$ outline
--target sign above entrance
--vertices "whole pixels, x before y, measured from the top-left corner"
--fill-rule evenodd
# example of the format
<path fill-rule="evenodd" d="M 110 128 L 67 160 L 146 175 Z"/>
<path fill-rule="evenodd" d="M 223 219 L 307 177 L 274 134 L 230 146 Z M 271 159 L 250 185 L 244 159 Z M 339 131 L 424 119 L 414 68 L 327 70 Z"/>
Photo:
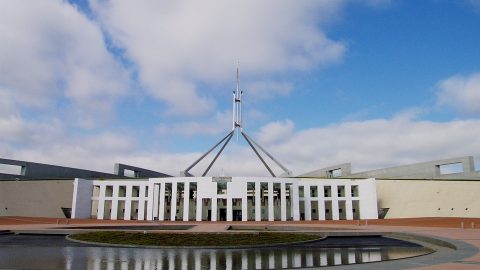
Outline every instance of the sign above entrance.
<path fill-rule="evenodd" d="M 222 176 L 218 177 L 212 177 L 212 182 L 230 182 L 232 181 L 232 177 Z"/>

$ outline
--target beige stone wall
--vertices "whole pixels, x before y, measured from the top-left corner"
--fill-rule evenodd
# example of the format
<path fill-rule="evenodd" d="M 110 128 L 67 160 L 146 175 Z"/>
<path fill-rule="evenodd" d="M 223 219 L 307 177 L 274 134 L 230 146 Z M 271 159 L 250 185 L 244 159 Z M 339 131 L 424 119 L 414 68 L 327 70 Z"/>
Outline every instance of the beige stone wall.
<path fill-rule="evenodd" d="M 60 207 L 65 207 L 70 208 L 72 203 L 73 185 L 73 180 L 36 180 L 34 181 L 0 181 L 0 216 L 21 216 L 44 217 L 65 217 Z"/>
<path fill-rule="evenodd" d="M 468 181 L 454 180 L 450 181 L 432 180 L 385 180 L 377 179 L 377 193 L 379 208 L 390 208 L 385 218 L 425 217 L 480 217 L 480 181 Z"/>

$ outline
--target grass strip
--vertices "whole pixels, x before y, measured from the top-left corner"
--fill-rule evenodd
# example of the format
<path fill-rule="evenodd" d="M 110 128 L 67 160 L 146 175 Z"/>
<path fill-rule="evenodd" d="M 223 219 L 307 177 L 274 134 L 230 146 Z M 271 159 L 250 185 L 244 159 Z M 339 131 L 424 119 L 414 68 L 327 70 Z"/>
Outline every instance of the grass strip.
<path fill-rule="evenodd" d="M 83 241 L 96 242 L 110 244 L 139 245 L 152 246 L 239 246 L 262 245 L 288 243 L 298 242 L 319 239 L 320 236 L 312 234 L 284 233 L 274 232 L 244 233 L 237 234 L 231 233 L 149 233 L 116 231 L 101 231 L 99 232 L 93 232 L 70 235 L 70 238 Z"/>

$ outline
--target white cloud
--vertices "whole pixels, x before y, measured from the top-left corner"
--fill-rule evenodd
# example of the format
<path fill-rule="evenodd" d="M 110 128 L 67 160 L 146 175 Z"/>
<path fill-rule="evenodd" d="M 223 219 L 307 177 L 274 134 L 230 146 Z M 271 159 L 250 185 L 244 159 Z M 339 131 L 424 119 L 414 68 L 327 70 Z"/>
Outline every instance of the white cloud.
<path fill-rule="evenodd" d="M 231 129 L 232 125 L 232 111 L 225 111 L 223 112 L 218 112 L 214 115 L 212 119 L 202 121 L 198 121 L 176 122 L 172 124 L 163 124 L 159 125 L 156 129 L 156 133 L 160 135 L 179 135 L 187 137 L 191 137 L 201 135 L 217 135 L 222 132 L 226 133 Z"/>
<path fill-rule="evenodd" d="M 291 137 L 294 131 L 294 123 L 290 120 L 283 121 L 279 121 L 271 122 L 261 127 L 260 132 L 255 136 L 261 144 L 272 145 L 282 143 L 287 139 Z"/>
<path fill-rule="evenodd" d="M 441 81 L 437 85 L 439 91 L 437 95 L 437 103 L 442 106 L 448 107 L 465 114 L 474 115 L 480 114 L 480 72 L 467 75 L 456 75 Z"/>
<path fill-rule="evenodd" d="M 345 47 L 342 43 L 329 39 L 318 27 L 322 23 L 331 20 L 343 4 L 343 1 L 314 1 L 308 0 L 292 1 L 245 1 L 227 2 L 218 0 L 177 2 L 163 1 L 103 1 L 91 0 L 90 4 L 97 17 L 117 46 L 125 49 L 126 56 L 134 62 L 138 69 L 140 80 L 154 97 L 167 102 L 170 114 L 194 115 L 211 111 L 215 105 L 205 92 L 200 92 L 199 84 L 215 84 L 234 81 L 235 60 L 240 60 L 241 72 L 250 78 L 259 73 L 264 78 L 277 72 L 290 70 L 305 69 L 339 60 L 344 55 Z"/>
<path fill-rule="evenodd" d="M 476 12 L 480 12 L 480 0 L 466 0 L 467 3 L 473 7 Z"/>
<path fill-rule="evenodd" d="M 414 121 L 403 117 L 389 119 L 382 119 L 354 122 L 348 122 L 323 128 L 310 129 L 298 132 L 286 143 L 277 146 L 285 160 L 300 172 L 346 162 L 352 162 L 355 170 L 364 170 L 431 160 L 467 155 L 480 155 L 480 141 L 476 135 L 480 130 L 480 121 L 476 120 L 455 121 L 449 122 Z"/>
<path fill-rule="evenodd" d="M 286 82 L 280 82 L 269 80 L 267 81 L 259 81 L 250 83 L 244 88 L 248 89 L 248 96 L 244 96 L 248 99 L 249 97 L 251 99 L 249 101 L 255 102 L 257 100 L 270 99 L 276 96 L 288 96 L 293 89 L 293 84 Z"/>
<path fill-rule="evenodd" d="M 480 158 L 480 140 L 477 135 L 480 131 L 480 120 L 460 120 L 448 122 L 416 121 L 408 117 L 396 117 L 391 119 L 377 119 L 365 121 L 347 122 L 329 126 L 295 131 L 292 122 L 288 120 L 269 123 L 263 127 L 259 133 L 252 136 L 268 151 L 296 174 L 345 162 L 352 162 L 354 172 L 431 160 L 470 155 Z M 133 137 L 125 134 L 102 133 L 85 136 L 68 136 L 56 122 L 35 127 L 35 136 L 28 139 L 33 142 L 17 148 L 13 152 L 11 147 L 0 144 L 0 156 L 111 172 L 115 162 L 125 163 L 177 175 L 200 156 L 202 152 L 174 153 L 139 150 L 138 146 Z M 269 174 L 250 148 L 241 139 L 238 143 L 233 139 L 211 171 L 211 175 L 219 175 L 223 171 L 228 174 L 237 175 L 265 176 Z M 201 174 L 213 157 L 211 156 L 192 171 L 197 175 Z M 281 170 L 270 162 L 276 173 L 280 174 Z M 61 131 L 53 133 L 48 129 L 56 129 Z"/>
<path fill-rule="evenodd" d="M 125 94 L 128 84 L 127 75 L 106 49 L 103 35 L 99 27 L 93 22 L 89 20 L 74 7 L 64 1 L 56 0 L 42 2 L 34 1 L 14 0 L 16 1 L 3 1 L 0 11 L 0 84 L 2 92 L 7 93 L 11 102 L 21 106 L 42 111 L 49 110 L 61 103 L 66 103 L 74 109 L 82 109 L 82 115 L 77 115 L 78 120 L 85 116 L 98 121 L 109 117 L 114 101 L 120 96 Z"/>

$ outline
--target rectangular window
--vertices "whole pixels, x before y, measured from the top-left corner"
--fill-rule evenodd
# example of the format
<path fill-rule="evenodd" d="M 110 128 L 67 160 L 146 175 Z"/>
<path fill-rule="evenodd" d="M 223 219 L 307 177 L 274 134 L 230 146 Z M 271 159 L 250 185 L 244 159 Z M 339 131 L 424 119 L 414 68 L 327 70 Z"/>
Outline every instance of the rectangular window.
<path fill-rule="evenodd" d="M 223 194 L 227 194 L 227 182 L 217 182 L 217 194 L 219 195 Z"/>
<path fill-rule="evenodd" d="M 324 197 L 331 197 L 331 186 L 324 186 Z"/>
<path fill-rule="evenodd" d="M 135 171 L 127 169 L 125 169 L 124 172 L 124 176 L 134 178 L 138 178 L 138 176 Z"/>
<path fill-rule="evenodd" d="M 316 186 L 311 186 L 310 189 L 310 196 L 313 197 L 318 197 L 318 187 Z"/>
<path fill-rule="evenodd" d="M 93 197 L 99 197 L 100 191 L 100 186 L 98 185 L 94 185 L 93 188 Z"/>
<path fill-rule="evenodd" d="M 345 197 L 345 186 L 338 186 L 337 189 L 338 197 Z"/>
<path fill-rule="evenodd" d="M 441 175 L 447 174 L 462 173 L 464 172 L 463 164 L 461 163 L 453 163 L 451 164 L 447 164 L 437 165 L 438 170 L 439 170 Z"/>
<path fill-rule="evenodd" d="M 354 197 L 358 197 L 359 195 L 359 189 L 358 185 L 352 185 L 351 188 L 351 196 Z"/>
<path fill-rule="evenodd" d="M 106 197 L 112 197 L 113 193 L 113 186 L 109 185 L 107 187 L 106 185 L 105 196 Z"/>
<path fill-rule="evenodd" d="M 302 197 L 300 198 L 304 197 L 304 186 L 299 186 L 299 197 Z"/>
<path fill-rule="evenodd" d="M 4 164 L 0 164 L 0 173 L 16 175 L 22 175 L 22 166 L 14 165 Z"/>
<path fill-rule="evenodd" d="M 126 186 L 120 186 L 119 188 L 119 192 L 118 196 L 121 197 L 126 197 Z"/>
<path fill-rule="evenodd" d="M 138 186 L 133 186 L 132 189 L 132 197 L 139 197 L 139 191 L 140 187 Z"/>
<path fill-rule="evenodd" d="M 342 169 L 340 168 L 337 169 L 329 170 L 327 174 L 328 178 L 333 178 L 342 176 Z"/>

